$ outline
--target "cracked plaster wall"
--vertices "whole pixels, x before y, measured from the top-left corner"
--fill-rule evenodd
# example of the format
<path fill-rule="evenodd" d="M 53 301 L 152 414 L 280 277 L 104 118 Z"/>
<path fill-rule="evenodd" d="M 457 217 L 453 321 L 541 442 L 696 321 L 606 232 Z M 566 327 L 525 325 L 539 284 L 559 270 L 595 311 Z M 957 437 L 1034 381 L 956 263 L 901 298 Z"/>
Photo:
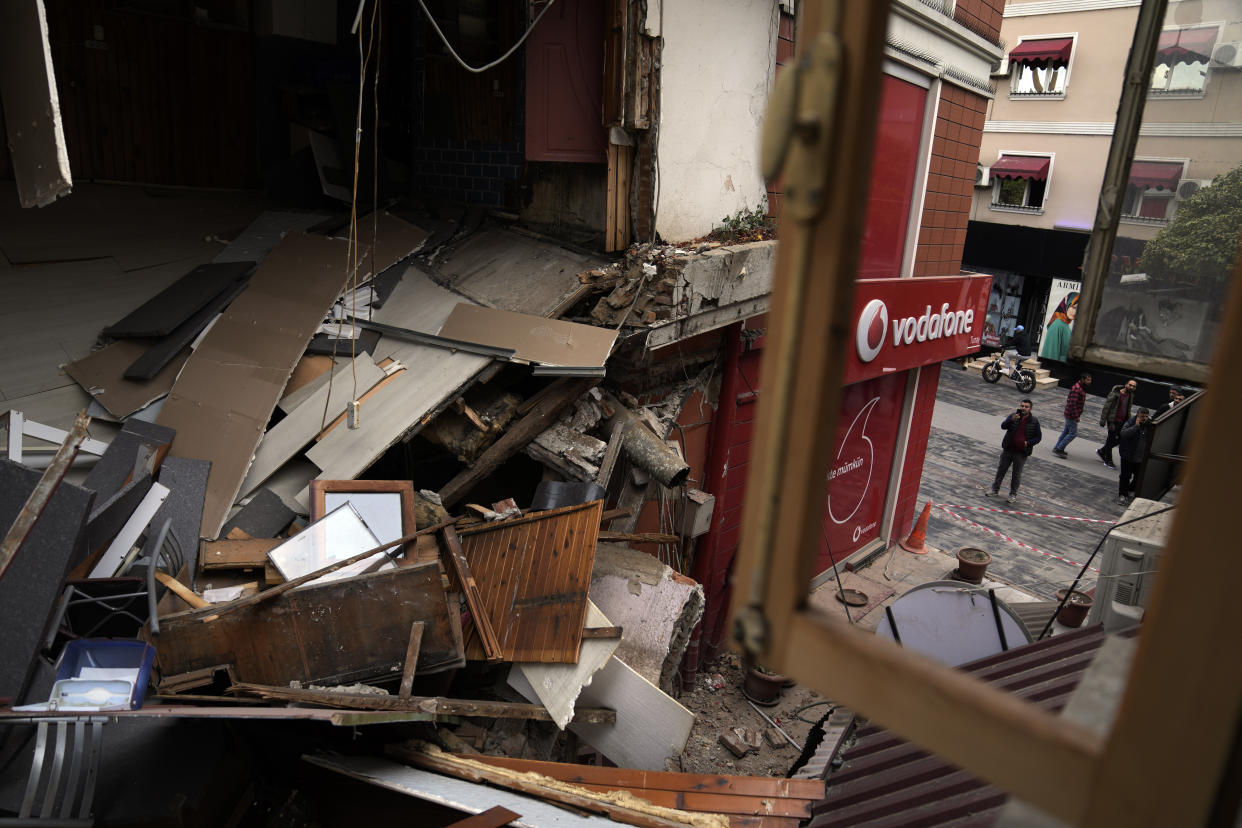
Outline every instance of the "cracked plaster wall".
<path fill-rule="evenodd" d="M 674 242 L 706 235 L 723 217 L 762 203 L 766 192 L 758 161 L 759 132 L 771 85 L 780 9 L 776 0 L 665 0 L 663 4 L 663 37 L 658 159 L 659 183 L 656 228 L 661 237 Z"/>

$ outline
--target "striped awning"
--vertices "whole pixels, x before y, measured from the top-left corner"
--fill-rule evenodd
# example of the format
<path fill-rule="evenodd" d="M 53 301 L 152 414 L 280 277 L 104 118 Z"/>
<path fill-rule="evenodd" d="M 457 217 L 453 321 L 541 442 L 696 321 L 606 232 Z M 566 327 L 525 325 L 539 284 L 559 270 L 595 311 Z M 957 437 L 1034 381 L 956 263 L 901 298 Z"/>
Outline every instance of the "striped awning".
<path fill-rule="evenodd" d="M 1218 32 L 1216 27 L 1171 30 L 1162 32 L 1158 45 L 1155 63 L 1171 66 L 1181 63 L 1208 63 Z"/>

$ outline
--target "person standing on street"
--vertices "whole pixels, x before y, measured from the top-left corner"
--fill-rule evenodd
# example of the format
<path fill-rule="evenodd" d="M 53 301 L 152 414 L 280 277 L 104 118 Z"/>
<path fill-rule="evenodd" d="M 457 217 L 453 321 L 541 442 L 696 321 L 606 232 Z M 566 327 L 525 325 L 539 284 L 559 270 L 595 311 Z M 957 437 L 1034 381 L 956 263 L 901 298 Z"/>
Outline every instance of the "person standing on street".
<path fill-rule="evenodd" d="M 1107 428 L 1108 434 L 1105 444 L 1096 451 L 1103 463 L 1110 468 L 1116 468 L 1112 455 L 1112 450 L 1119 442 L 1121 429 L 1130 418 L 1130 411 L 1137 385 L 1136 380 L 1131 379 L 1123 385 L 1117 385 L 1112 388 L 1106 398 L 1100 420 L 1100 425 Z"/>
<path fill-rule="evenodd" d="M 1005 475 L 1012 465 L 1013 470 L 1010 482 L 1010 489 L 1007 501 L 1012 504 L 1016 501 L 1023 467 L 1026 460 L 1031 454 L 1034 446 L 1043 438 L 1038 420 L 1032 414 L 1032 403 L 1029 398 L 1021 400 L 1016 412 L 1007 416 L 1002 422 L 1001 427 L 1005 432 L 1001 445 L 1002 451 L 995 479 L 988 494 L 993 497 L 997 497 Z"/>
<path fill-rule="evenodd" d="M 1063 429 L 1052 451 L 1056 457 L 1064 459 L 1068 457 L 1065 448 L 1077 435 L 1078 423 L 1085 405 L 1086 388 L 1090 386 L 1092 379 L 1090 373 L 1083 373 L 1071 389 L 1067 398 L 1063 413 L 1065 422 Z"/>
<path fill-rule="evenodd" d="M 1132 418 L 1121 428 L 1118 446 L 1121 464 L 1119 479 L 1118 501 L 1120 505 L 1126 506 L 1134 497 L 1137 479 L 1146 452 L 1147 436 L 1150 425 L 1150 412 L 1146 407 L 1140 407 Z"/>

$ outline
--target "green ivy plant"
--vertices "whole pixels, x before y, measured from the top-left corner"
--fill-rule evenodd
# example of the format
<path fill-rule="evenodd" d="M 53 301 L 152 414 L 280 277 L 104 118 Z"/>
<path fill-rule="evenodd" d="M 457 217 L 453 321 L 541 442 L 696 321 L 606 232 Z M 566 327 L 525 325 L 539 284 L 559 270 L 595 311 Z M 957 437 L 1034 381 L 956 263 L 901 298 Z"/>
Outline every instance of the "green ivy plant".
<path fill-rule="evenodd" d="M 761 202 L 752 209 L 741 208 L 736 212 L 721 219 L 721 225 L 713 231 L 712 237 L 720 240 L 739 241 L 761 240 L 774 237 L 775 225 L 774 219 L 766 214 L 766 206 Z"/>

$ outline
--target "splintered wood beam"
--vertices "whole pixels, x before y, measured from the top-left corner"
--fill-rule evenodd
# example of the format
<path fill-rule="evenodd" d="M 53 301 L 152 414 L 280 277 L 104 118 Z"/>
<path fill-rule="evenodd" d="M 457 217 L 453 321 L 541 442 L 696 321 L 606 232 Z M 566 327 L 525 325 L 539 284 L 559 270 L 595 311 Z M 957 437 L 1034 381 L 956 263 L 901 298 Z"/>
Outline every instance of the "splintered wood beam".
<path fill-rule="evenodd" d="M 600 530 L 599 535 L 599 541 L 618 541 L 636 543 L 675 544 L 680 543 L 680 537 L 676 535 L 659 533 L 629 533 Z"/>
<path fill-rule="evenodd" d="M 272 599 L 297 587 L 394 547 L 398 547 L 415 540 L 419 536 L 433 533 L 453 524 L 456 520 L 450 519 L 425 528 L 419 531 L 337 562 L 316 571 L 285 582 L 265 591 L 230 602 L 212 605 L 214 612 L 201 618 L 203 622 L 217 621 L 224 614 Z"/>
<path fill-rule="evenodd" d="M 412 691 L 412 687 L 415 676 L 418 657 L 425 625 L 423 621 L 413 622 L 399 691 L 399 696 L 403 698 L 410 698 Z"/>
<path fill-rule="evenodd" d="M 439 493 L 443 506 L 451 508 L 480 481 L 488 477 L 504 462 L 517 453 L 553 423 L 562 410 L 599 381 L 595 378 L 556 380 L 525 415 L 514 423 L 472 464 L 457 475 L 440 489 Z"/>
<path fill-rule="evenodd" d="M 624 437 L 624 426 L 618 423 L 612 429 L 607 445 L 604 457 L 599 467 L 596 483 L 607 489 L 620 453 Z"/>
<path fill-rule="evenodd" d="M 448 554 L 449 563 L 464 592 L 474 626 L 479 635 L 480 642 L 488 661 L 499 661 L 502 657 L 502 648 L 491 625 L 486 606 L 462 549 L 459 537 L 452 525 L 443 528 L 443 536 Z"/>
<path fill-rule="evenodd" d="M 209 606 L 212 604 L 175 578 L 162 571 L 157 570 L 154 575 L 157 580 L 192 607 L 197 609 Z"/>
<path fill-rule="evenodd" d="M 235 683 L 230 691 L 265 699 L 340 708 L 428 713 L 434 715 L 552 721 L 552 717 L 542 705 L 479 700 L 452 699 L 441 697 L 404 697 L 374 694 L 354 694 L 320 690 L 299 689 L 251 683 Z M 615 724 L 616 714 L 614 710 L 603 708 L 580 708 L 576 709 L 572 722 L 596 724 Z"/>
<path fill-rule="evenodd" d="M 554 788 L 539 783 L 534 776 L 504 768 L 488 767 L 479 762 L 464 759 L 420 746 L 399 744 L 386 746 L 385 751 L 389 756 L 417 767 L 474 782 L 485 782 L 507 789 L 596 814 L 604 814 L 616 821 L 645 828 L 685 828 L 686 822 L 657 815 L 660 810 L 672 816 L 686 816 L 685 812 L 668 809 L 635 810 L 608 800 L 601 794 L 582 788 L 577 793 L 558 787 Z"/>
<path fill-rule="evenodd" d="M 584 628 L 582 632 L 582 639 L 612 639 L 621 638 L 623 634 L 623 628 L 619 626 L 610 626 L 606 627 Z"/>
<path fill-rule="evenodd" d="M 16 519 L 0 543 L 0 578 L 25 541 L 71 465 L 85 439 L 90 420 L 84 411 L 78 414 L 71 430 L 24 504 Z"/>
<path fill-rule="evenodd" d="M 517 813 L 509 810 L 501 806 L 493 806 L 487 810 L 451 824 L 446 828 L 501 828 L 522 816 Z"/>

